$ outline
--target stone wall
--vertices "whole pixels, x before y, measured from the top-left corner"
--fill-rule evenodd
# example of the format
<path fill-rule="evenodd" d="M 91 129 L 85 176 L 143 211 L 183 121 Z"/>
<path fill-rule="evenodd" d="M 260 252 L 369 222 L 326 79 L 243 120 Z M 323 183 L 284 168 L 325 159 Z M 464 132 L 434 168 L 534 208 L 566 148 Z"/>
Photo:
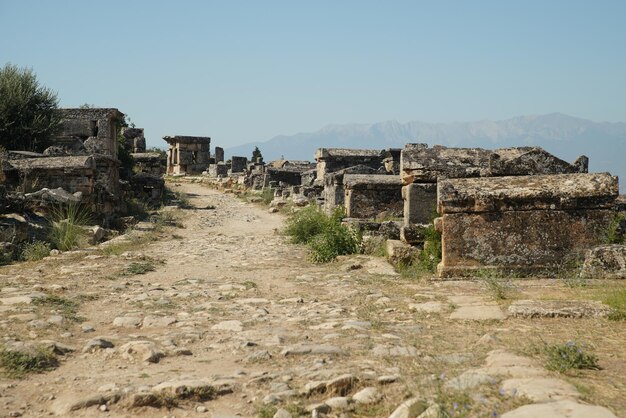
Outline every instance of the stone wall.
<path fill-rule="evenodd" d="M 345 191 L 343 186 L 344 176 L 347 174 L 377 174 L 378 170 L 369 166 L 361 165 L 356 165 L 356 166 L 345 168 L 332 173 L 327 173 L 323 179 L 324 183 L 324 188 L 322 194 L 324 205 L 324 209 L 326 213 L 331 213 L 337 205 L 344 205 L 345 199 Z"/>
<path fill-rule="evenodd" d="M 154 175 L 158 176 L 162 176 L 166 172 L 167 164 L 167 157 L 162 155 L 161 153 L 149 153 L 143 152 L 141 153 L 135 153 L 131 154 L 134 160 L 135 164 L 135 171 L 138 173 L 142 173 Z"/>
<path fill-rule="evenodd" d="M 146 142 L 143 128 L 123 127 L 122 130 L 122 135 L 126 142 L 126 148 L 132 153 L 146 153 Z"/>
<path fill-rule="evenodd" d="M 461 276 L 475 273 L 482 269 L 498 269 L 529 274 L 548 274 L 565 265 L 567 261 L 580 256 L 588 249 L 600 243 L 614 214 L 615 199 L 618 194 L 618 179 L 606 173 L 596 174 L 572 174 L 439 180 L 438 185 L 438 210 L 441 216 L 435 223 L 442 236 L 442 260 L 438 268 L 439 277 Z"/>
<path fill-rule="evenodd" d="M 242 173 L 246 171 L 247 162 L 247 158 L 245 157 L 238 156 L 234 156 L 232 157 L 231 158 L 231 173 Z"/>

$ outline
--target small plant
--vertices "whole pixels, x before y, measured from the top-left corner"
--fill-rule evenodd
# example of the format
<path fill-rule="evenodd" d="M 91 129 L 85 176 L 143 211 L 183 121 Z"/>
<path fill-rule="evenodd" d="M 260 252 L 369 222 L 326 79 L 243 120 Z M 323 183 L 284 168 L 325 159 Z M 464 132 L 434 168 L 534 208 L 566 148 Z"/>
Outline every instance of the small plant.
<path fill-rule="evenodd" d="M 603 241 L 606 244 L 624 244 L 626 241 L 626 213 L 615 213 L 611 219 L 604 232 Z"/>
<path fill-rule="evenodd" d="M 480 270 L 476 272 L 476 276 L 481 280 L 485 288 L 495 300 L 503 300 L 511 298 L 515 290 L 514 286 L 509 279 L 505 278 L 500 271 L 494 270 Z"/>
<path fill-rule="evenodd" d="M 257 288 L 257 284 L 253 281 L 247 280 L 249 281 L 244 281 L 242 284 L 244 285 L 246 290 L 254 289 Z"/>
<path fill-rule="evenodd" d="M 22 249 L 21 254 L 22 260 L 27 261 L 37 261 L 42 259 L 49 255 L 51 249 L 49 244 L 45 242 L 41 241 L 33 241 L 35 242 L 25 244 Z"/>
<path fill-rule="evenodd" d="M 553 345 L 546 347 L 547 360 L 546 367 L 547 369 L 563 373 L 571 369 L 589 369 L 596 370 L 600 369 L 597 356 L 586 352 L 584 346 L 580 345 L 573 341 L 569 341 L 565 343 Z"/>
<path fill-rule="evenodd" d="M 76 203 L 72 202 L 65 206 L 59 206 L 53 209 L 51 215 L 52 221 L 49 233 L 49 238 L 54 247 L 62 251 L 66 251 L 79 248 L 87 242 L 83 227 L 87 224 L 90 219 L 90 214 L 88 210 Z"/>
<path fill-rule="evenodd" d="M 9 350 L 4 348 L 0 350 L 0 366 L 8 377 L 15 378 L 21 377 L 28 373 L 38 373 L 53 369 L 59 365 L 55 355 L 48 350 L 42 349 L 33 350 L 33 352 Z"/>
<path fill-rule="evenodd" d="M 135 275 L 144 274 L 155 270 L 154 262 L 148 261 L 146 262 L 134 262 L 129 265 L 126 270 L 126 273 Z"/>
<path fill-rule="evenodd" d="M 77 315 L 77 312 L 79 305 L 77 302 L 64 298 L 54 295 L 48 295 L 41 298 L 35 298 L 32 303 L 37 306 L 48 306 L 60 311 L 62 316 L 66 319 L 73 322 L 81 322 L 85 319 Z"/>
<path fill-rule="evenodd" d="M 340 255 L 359 253 L 361 238 L 360 234 L 341 224 L 344 214 L 343 208 L 336 208 L 331 215 L 324 214 L 318 207 L 311 205 L 291 215 L 287 223 L 286 233 L 291 236 L 292 242 L 307 244 L 311 250 L 310 256 L 312 261 L 318 263 L 330 262 Z"/>
<path fill-rule="evenodd" d="M 266 188 L 267 189 L 263 189 L 261 193 L 261 197 L 263 204 L 267 206 L 273 201 L 274 197 L 274 192 L 272 189 Z"/>
<path fill-rule="evenodd" d="M 278 409 L 275 406 L 271 405 L 262 405 L 257 408 L 256 414 L 257 413 L 258 418 L 273 418 L 276 413 Z"/>

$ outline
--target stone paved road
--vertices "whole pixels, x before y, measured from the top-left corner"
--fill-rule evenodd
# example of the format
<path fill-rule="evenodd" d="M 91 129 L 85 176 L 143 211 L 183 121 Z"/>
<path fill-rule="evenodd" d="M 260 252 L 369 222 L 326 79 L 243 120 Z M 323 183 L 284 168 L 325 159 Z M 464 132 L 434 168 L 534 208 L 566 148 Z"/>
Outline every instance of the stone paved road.
<path fill-rule="evenodd" d="M 95 250 L 46 258 L 40 262 L 4 267 L 0 272 L 3 345 L 16 351 L 43 345 L 54 349 L 60 367 L 14 380 L 4 376 L 0 385 L 0 416 L 107 416 L 111 417 L 194 416 L 220 417 L 283 416 L 410 417 L 444 408 L 453 416 L 490 416 L 531 417 L 535 407 L 561 417 L 578 410 L 585 416 L 609 417 L 626 414 L 625 332 L 623 324 L 600 318 L 506 318 L 507 304 L 493 302 L 477 282 L 413 280 L 399 276 L 383 259 L 365 256 L 347 257 L 326 266 L 308 263 L 306 249 L 292 245 L 277 232 L 282 226 L 284 217 L 197 184 L 184 183 L 173 188 L 187 192 L 196 209 L 185 210 L 184 228 L 168 228 L 157 241 L 138 244 L 122 252 Z M 533 355 L 533 343 L 566 341 L 575 337 L 592 343 L 605 369 L 566 377 L 544 369 L 542 357 Z M 518 284 L 522 299 L 538 298 L 553 282 L 529 281 Z M 156 269 L 140 275 L 127 272 L 147 263 Z M 75 302 L 75 311 L 58 300 Z"/>

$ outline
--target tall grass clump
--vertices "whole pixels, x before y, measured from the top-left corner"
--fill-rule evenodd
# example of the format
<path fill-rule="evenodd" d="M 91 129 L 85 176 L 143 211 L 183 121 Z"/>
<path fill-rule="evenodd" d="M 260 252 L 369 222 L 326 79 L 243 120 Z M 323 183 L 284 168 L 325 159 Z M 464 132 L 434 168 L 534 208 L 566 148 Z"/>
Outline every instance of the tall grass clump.
<path fill-rule="evenodd" d="M 421 268 L 431 273 L 434 273 L 442 257 L 442 250 L 441 235 L 435 228 L 435 227 L 432 221 L 424 231 L 424 248 L 420 253 L 418 259 L 418 263 Z"/>
<path fill-rule="evenodd" d="M 62 206 L 58 206 L 52 210 L 51 217 L 51 222 L 49 234 L 49 239 L 54 247 L 62 251 L 66 251 L 79 248 L 85 244 L 86 238 L 83 227 L 88 224 L 90 217 L 90 212 L 84 207 L 77 203 L 70 202 L 69 204 Z"/>
<path fill-rule="evenodd" d="M 589 369 L 596 370 L 600 369 L 597 356 L 586 351 L 586 347 L 573 341 L 569 341 L 565 343 L 547 346 L 546 351 L 547 359 L 546 368 L 563 373 L 571 369 Z"/>
<path fill-rule="evenodd" d="M 603 243 L 608 244 L 624 244 L 626 241 L 626 214 L 622 213 L 616 213 L 611 219 L 604 232 L 603 237 Z"/>
<path fill-rule="evenodd" d="M 307 244 L 311 251 L 310 257 L 313 262 L 322 263 L 333 261 L 337 256 L 358 253 L 360 246 L 361 238 L 359 234 L 341 224 L 344 214 L 343 208 L 336 208 L 331 215 L 325 215 L 318 207 L 311 205 L 291 215 L 287 221 L 286 234 L 290 236 L 293 243 Z"/>

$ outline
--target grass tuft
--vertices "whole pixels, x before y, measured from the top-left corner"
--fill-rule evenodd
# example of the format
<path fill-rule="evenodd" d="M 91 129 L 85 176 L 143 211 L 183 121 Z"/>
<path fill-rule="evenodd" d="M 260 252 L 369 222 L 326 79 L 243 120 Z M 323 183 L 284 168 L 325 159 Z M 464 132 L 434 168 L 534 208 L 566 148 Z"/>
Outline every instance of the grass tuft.
<path fill-rule="evenodd" d="M 598 359 L 594 354 L 586 352 L 586 348 L 582 345 L 578 344 L 572 340 L 565 343 L 548 346 L 546 348 L 547 361 L 546 366 L 547 369 L 563 373 L 569 370 L 574 369 L 580 370 L 585 369 L 599 370 Z"/>
<path fill-rule="evenodd" d="M 73 322 L 81 322 L 85 319 L 77 315 L 77 311 L 80 303 L 55 295 L 48 295 L 41 298 L 36 298 L 32 300 L 33 305 L 40 306 L 47 306 L 60 311 L 61 315 L 66 319 Z"/>
<path fill-rule="evenodd" d="M 147 273 L 156 270 L 154 263 L 151 261 L 147 261 L 145 262 L 134 262 L 129 265 L 126 270 L 126 274 L 138 275 Z"/>
<path fill-rule="evenodd" d="M 38 261 L 46 257 L 50 254 L 50 244 L 42 241 L 33 241 L 35 242 L 25 244 L 22 248 L 21 255 L 21 259 L 25 261 Z"/>
<path fill-rule="evenodd" d="M 510 279 L 504 277 L 500 271 L 496 270 L 486 270 L 479 270 L 476 272 L 476 276 L 483 284 L 488 293 L 496 300 L 504 300 L 512 298 L 516 290 Z"/>
<path fill-rule="evenodd" d="M 0 368 L 2 368 L 6 376 L 12 378 L 19 378 L 28 373 L 38 373 L 56 368 L 59 364 L 53 353 L 48 350 L 42 349 L 38 349 L 31 352 L 9 350 L 5 348 L 0 350 Z"/>

